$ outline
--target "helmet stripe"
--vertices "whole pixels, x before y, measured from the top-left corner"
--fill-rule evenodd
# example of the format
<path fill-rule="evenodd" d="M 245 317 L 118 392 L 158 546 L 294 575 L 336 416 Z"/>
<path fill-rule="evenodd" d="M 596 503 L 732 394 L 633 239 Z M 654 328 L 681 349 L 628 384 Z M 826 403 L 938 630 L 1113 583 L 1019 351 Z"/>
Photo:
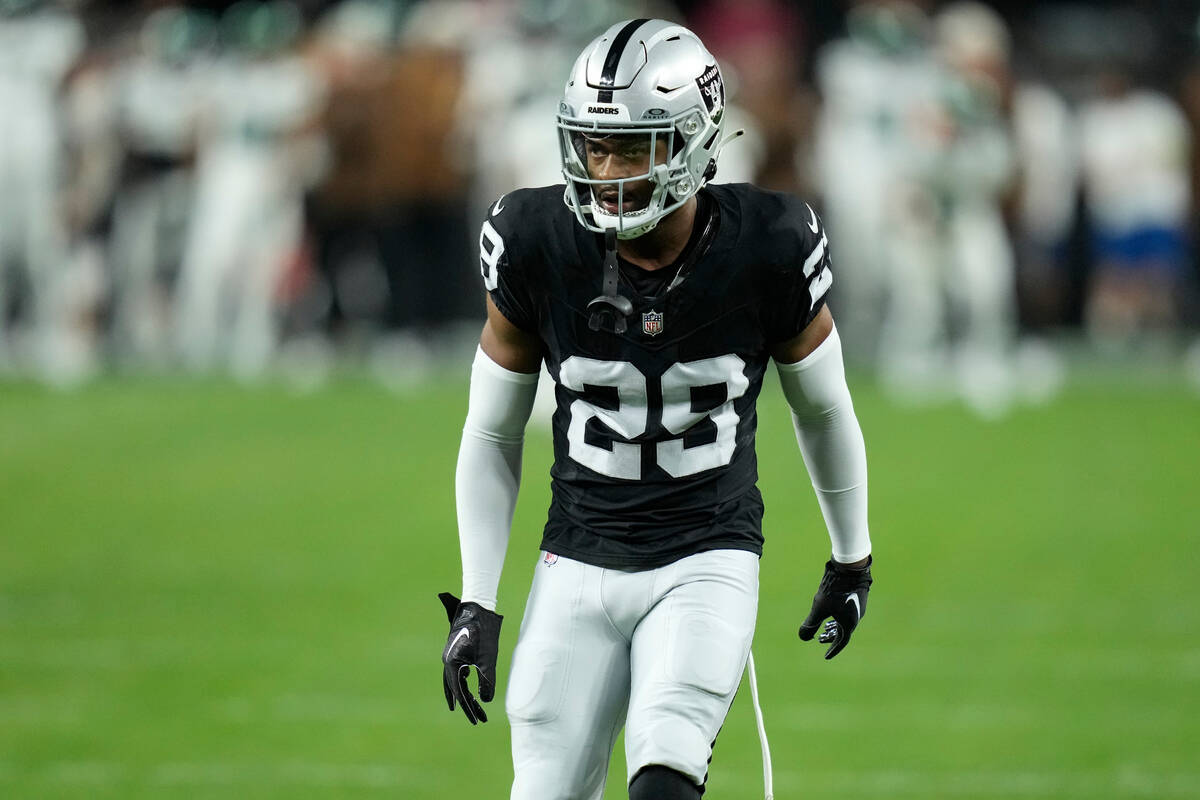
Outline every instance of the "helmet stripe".
<path fill-rule="evenodd" d="M 647 19 L 635 19 L 626 24 L 613 39 L 606 57 L 599 83 L 600 89 L 597 96 L 597 102 L 611 103 L 613 99 L 613 87 L 617 70 L 625 48 L 636 29 L 651 20 Z"/>

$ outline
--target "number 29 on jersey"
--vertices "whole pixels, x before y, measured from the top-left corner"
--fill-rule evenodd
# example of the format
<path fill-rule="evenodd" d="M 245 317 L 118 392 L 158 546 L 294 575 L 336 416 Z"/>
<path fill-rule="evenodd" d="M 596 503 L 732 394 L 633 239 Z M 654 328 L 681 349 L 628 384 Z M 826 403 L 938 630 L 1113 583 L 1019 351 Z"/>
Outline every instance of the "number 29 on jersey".
<path fill-rule="evenodd" d="M 568 453 L 573 460 L 601 474 L 616 479 L 635 480 L 642 479 L 642 446 L 654 446 L 655 463 L 675 479 L 728 465 L 734 456 L 739 418 L 733 403 L 749 388 L 742 358 L 732 354 L 671 365 L 659 379 L 662 427 L 673 437 L 642 445 L 631 441 L 647 432 L 651 416 L 649 381 L 632 363 L 571 356 L 561 363 L 559 380 L 562 386 L 582 395 L 569 408 Z M 715 441 L 686 448 L 682 435 L 706 417 L 717 427 Z M 587 424 L 595 418 L 624 441 L 612 441 L 611 450 L 588 443 L 585 439 Z M 604 392 L 607 402 L 587 398 Z"/>

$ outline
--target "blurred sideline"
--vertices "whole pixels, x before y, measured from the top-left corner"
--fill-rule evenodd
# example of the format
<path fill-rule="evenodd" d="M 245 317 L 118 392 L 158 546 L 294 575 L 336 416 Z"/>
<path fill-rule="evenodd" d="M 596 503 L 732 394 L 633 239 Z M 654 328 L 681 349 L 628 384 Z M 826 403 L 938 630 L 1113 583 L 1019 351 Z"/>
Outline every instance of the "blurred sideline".
<path fill-rule="evenodd" d="M 489 202 L 513 188 L 561 182 L 553 122 L 562 80 L 581 45 L 617 18 L 652 16 L 679 19 L 696 30 L 722 61 L 733 103 L 731 125 L 749 132 L 723 159 L 717 181 L 750 181 L 810 198 L 829 228 L 837 275 L 831 301 L 849 356 L 899 402 L 920 404 L 958 399 L 986 419 L 1054 396 L 1073 364 L 1138 365 L 1185 375 L 1200 389 L 1200 301 L 1197 289 L 1197 136 L 1200 129 L 1200 14 L 1186 3 L 1150 14 L 1132 4 L 1099 9 L 1058 1 L 989 5 L 881 0 L 832 4 L 721 0 L 673 3 L 624 0 L 377 0 L 173 3 L 0 0 L 0 379 L 32 377 L 68 389 L 101 374 L 194 373 L 284 380 L 312 389 L 349 364 L 402 388 L 438 372 L 466 370 L 484 309 L 476 254 L 477 224 Z"/>

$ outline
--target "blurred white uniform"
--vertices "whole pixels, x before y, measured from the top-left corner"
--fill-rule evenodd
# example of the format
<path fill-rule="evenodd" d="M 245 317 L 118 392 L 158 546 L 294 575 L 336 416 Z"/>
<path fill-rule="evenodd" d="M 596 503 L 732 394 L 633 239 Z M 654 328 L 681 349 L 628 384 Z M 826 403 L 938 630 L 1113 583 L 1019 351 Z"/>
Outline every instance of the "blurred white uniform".
<path fill-rule="evenodd" d="M 1087 317 L 1089 332 L 1104 346 L 1120 345 L 1143 326 L 1161 330 L 1174 324 L 1177 316 L 1175 289 L 1190 264 L 1188 232 L 1191 205 L 1190 168 L 1191 135 L 1184 115 L 1170 98 L 1149 89 L 1136 89 L 1090 102 L 1081 109 L 1082 172 L 1090 218 L 1096 269 L 1088 300 Z"/>
<path fill-rule="evenodd" d="M 317 178 L 319 146 L 302 151 L 294 135 L 316 115 L 325 96 L 322 82 L 301 58 L 290 56 L 256 62 L 230 58 L 220 63 L 212 81 L 206 133 L 198 156 L 193 224 L 187 242 L 177 295 L 178 346 L 189 367 L 210 368 L 226 358 L 240 375 L 255 375 L 266 366 L 277 345 L 278 329 L 274 316 L 274 294 L 286 262 L 301 241 L 303 189 Z"/>
<path fill-rule="evenodd" d="M 943 10 L 936 21 L 939 39 L 938 69 L 924 74 L 930 80 L 916 95 L 926 106 L 917 110 L 908 132 L 905 169 L 897 172 L 891 228 L 885 241 L 890 250 L 886 305 L 879 355 L 883 385 L 904 398 L 919 399 L 946 391 L 957 393 L 977 412 L 991 417 L 1007 409 L 1015 389 L 1010 357 L 1015 331 L 1014 257 L 1001 209 L 1001 200 L 1014 175 L 1015 162 L 1010 133 L 1001 109 L 1000 89 L 984 67 L 1001 69 L 1007 53 L 1007 35 L 995 13 L 973 3 L 957 3 Z"/>
<path fill-rule="evenodd" d="M 131 159 L 153 162 L 142 175 L 124 184 L 115 204 L 110 261 L 115 275 L 114 332 L 119 349 L 131 356 L 159 361 L 166 357 L 170 320 L 170 303 L 157 271 L 165 264 L 175 269 L 182 256 L 182 240 L 186 232 L 193 198 L 193 166 L 187 162 L 195 146 L 206 81 L 212 76 L 212 62 L 201 60 L 185 65 L 174 65 L 146 56 L 136 58 L 123 69 L 119 79 L 118 124 Z"/>
<path fill-rule="evenodd" d="M 1079 174 L 1078 132 L 1074 117 L 1066 102 L 1055 91 L 1044 85 L 1032 83 L 1019 85 L 1013 95 L 1013 127 L 1021 175 L 1020 192 L 1018 204 L 1021 233 L 1043 246 L 1050 247 L 1061 244 L 1068 238 L 1074 217 Z"/>
<path fill-rule="evenodd" d="M 1083 175 L 1087 191 L 1089 212 L 1095 229 L 1103 235 L 1114 237 L 1129 235 L 1143 229 L 1180 230 L 1186 226 L 1190 201 L 1187 166 L 1189 133 L 1186 120 L 1176 105 L 1165 96 L 1151 90 L 1136 90 L 1122 97 L 1096 100 L 1085 105 L 1080 112 Z"/>
<path fill-rule="evenodd" d="M 31 294 L 26 316 L 37 337 L 39 350 L 47 344 L 46 338 L 55 322 L 50 317 L 55 282 L 67 259 L 66 237 L 59 194 L 64 175 L 63 138 L 58 95 L 64 79 L 84 48 L 85 38 L 81 23 L 69 14 L 48 10 L 10 17 L 0 16 L 0 310 L 8 308 L 7 267 L 15 266 L 25 275 Z M 0 316 L 0 361 L 4 360 L 7 347 L 4 320 Z"/>
<path fill-rule="evenodd" d="M 980 116 L 965 124 L 946 154 L 945 195 L 947 199 L 944 261 L 945 292 L 950 304 L 948 318 L 957 318 L 959 332 L 953 339 L 953 366 L 958 392 L 976 412 L 989 416 L 1003 412 L 1010 405 L 1014 389 L 1011 356 L 1016 323 L 1014 254 L 1002 211 L 1002 197 L 1015 176 L 1015 161 L 1010 132 L 997 106 L 980 108 Z"/>
<path fill-rule="evenodd" d="M 1070 278 L 1068 267 L 1068 246 L 1075 220 L 1079 183 L 1079 142 L 1075 116 L 1063 97 L 1049 86 L 1036 82 L 1018 84 L 1013 93 L 1012 122 L 1017 163 L 1020 177 L 1016 199 L 1015 239 L 1017 248 L 1018 291 L 1028 320 L 1035 328 L 1061 324 L 1065 317 Z"/>
<path fill-rule="evenodd" d="M 838 243 L 835 255 L 838 265 L 837 312 L 846 349 L 861 355 L 873 351 L 884 285 L 889 272 L 894 230 L 906 226 L 896 186 L 903 171 L 913 158 L 911 132 L 918 109 L 927 105 L 935 83 L 935 67 L 929 52 L 915 44 L 890 50 L 863 34 L 826 45 L 817 58 L 817 84 L 823 102 L 815 133 L 814 174 L 825 204 L 824 215 L 832 239 Z"/>
<path fill-rule="evenodd" d="M 1181 227 L 1186 223 L 1190 199 L 1187 170 L 1189 133 L 1186 120 L 1175 103 L 1158 92 L 1142 88 L 1119 98 L 1095 100 L 1084 105 L 1080 113 L 1083 176 L 1087 187 L 1089 208 L 1094 225 L 1114 234 L 1128 233 L 1140 227 Z"/>
<path fill-rule="evenodd" d="M 558 153 L 558 135 L 554 126 L 545 122 L 556 114 L 561 93 L 559 77 L 570 69 L 575 53 L 574 43 L 552 37 L 535 37 L 518 27 L 515 20 L 507 20 L 497 28 L 471 28 L 478 40 L 464 42 L 466 61 L 464 83 L 457 113 L 458 135 L 473 166 L 476 179 L 472 189 L 472 219 L 482 218 L 491 201 L 512 188 L 544 186 L 562 182 L 561 169 L 556 159 L 546 157 Z"/>

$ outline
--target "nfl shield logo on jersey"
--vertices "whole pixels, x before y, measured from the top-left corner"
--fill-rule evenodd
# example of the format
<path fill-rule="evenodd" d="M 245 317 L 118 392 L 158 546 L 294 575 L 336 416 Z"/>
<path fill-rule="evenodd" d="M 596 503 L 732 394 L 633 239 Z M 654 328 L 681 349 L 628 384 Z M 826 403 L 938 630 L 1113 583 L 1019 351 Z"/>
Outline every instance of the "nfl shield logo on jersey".
<path fill-rule="evenodd" d="M 663 313 L 651 310 L 642 314 L 642 329 L 644 334 L 651 336 L 655 336 L 663 332 Z"/>
<path fill-rule="evenodd" d="M 545 552 L 543 560 L 544 564 L 548 566 L 552 566 L 556 563 L 558 559 L 557 555 L 549 552 Z"/>

